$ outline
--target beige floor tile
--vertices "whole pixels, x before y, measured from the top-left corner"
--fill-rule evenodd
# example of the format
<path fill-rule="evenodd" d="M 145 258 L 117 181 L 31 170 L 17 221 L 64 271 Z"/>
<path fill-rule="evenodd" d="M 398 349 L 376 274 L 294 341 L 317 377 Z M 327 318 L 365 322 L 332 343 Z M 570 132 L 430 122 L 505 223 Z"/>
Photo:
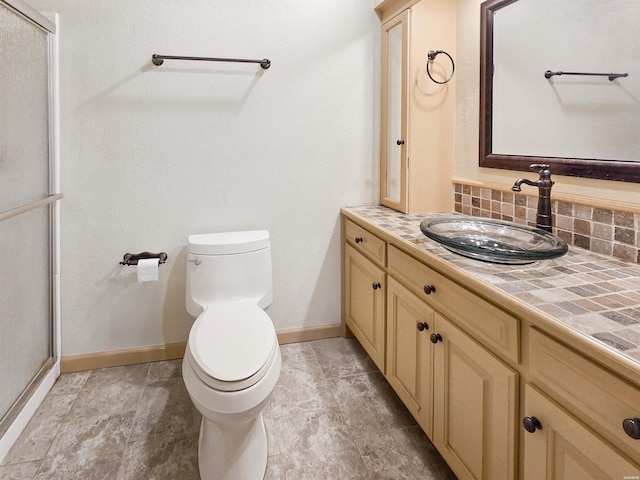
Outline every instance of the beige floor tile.
<path fill-rule="evenodd" d="M 132 413 L 122 415 L 109 415 L 72 419 L 63 425 L 39 469 L 34 480 L 66 480 L 70 479 L 97 480 L 102 480 L 116 477 L 126 446 L 126 438 L 131 425 Z"/>
<path fill-rule="evenodd" d="M 390 386 L 379 372 L 348 376 L 331 380 L 331 386 L 335 398 L 352 434 L 356 436 L 362 436 L 372 432 L 387 430 L 393 428 L 404 428 L 416 425 L 416 422 Z"/>
<path fill-rule="evenodd" d="M 27 462 L 15 464 L 0 466 L 0 479 L 5 480 L 31 480 L 38 470 L 41 460 L 37 460 L 35 461 Z"/>
<path fill-rule="evenodd" d="M 377 370 L 376 366 L 360 345 L 355 338 L 348 339 L 340 337 L 315 341 L 310 343 L 318 361 L 327 379 L 332 378 L 367 372 L 372 372 Z"/>
<path fill-rule="evenodd" d="M 48 395 L 44 400 L 15 443 L 5 458 L 2 464 L 20 463 L 35 460 L 40 460 L 44 458 L 52 444 L 65 420 L 70 409 L 77 396 L 75 393 L 66 395 Z"/>
<path fill-rule="evenodd" d="M 197 456 L 197 437 L 181 438 L 156 436 L 148 441 L 129 443 L 125 452 L 117 476 L 117 480 L 138 480 L 163 479 L 196 480 L 200 478 L 198 471 Z"/>
<path fill-rule="evenodd" d="M 357 480 L 417 478 L 428 480 L 454 480 L 454 476 L 383 377 L 355 340 L 339 338 L 280 346 L 283 358 L 282 374 L 263 415 L 268 437 L 269 455 L 265 480 Z M 188 397 L 181 375 L 181 360 L 176 360 L 62 375 L 32 421 L 0 467 L 0 478 L 9 480 L 106 479 L 198 480 L 197 449 L 200 416 Z"/>

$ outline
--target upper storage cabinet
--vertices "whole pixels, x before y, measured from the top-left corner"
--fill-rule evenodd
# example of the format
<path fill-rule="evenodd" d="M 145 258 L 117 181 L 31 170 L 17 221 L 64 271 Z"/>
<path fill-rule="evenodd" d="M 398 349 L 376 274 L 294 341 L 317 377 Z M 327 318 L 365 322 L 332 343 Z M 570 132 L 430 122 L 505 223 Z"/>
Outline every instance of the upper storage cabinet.
<path fill-rule="evenodd" d="M 422 212 L 451 211 L 453 203 L 452 189 L 455 77 L 444 84 L 451 74 L 453 66 L 446 55 L 437 55 L 433 61 L 428 59 L 428 51 L 444 50 L 455 60 L 455 5 L 449 0 L 385 0 L 375 8 L 382 22 L 381 97 L 381 129 L 380 188 L 381 204 L 402 212 Z M 427 61 L 434 81 L 430 79 L 426 72 Z"/>
<path fill-rule="evenodd" d="M 382 80 L 382 104 L 381 167 L 380 175 L 381 181 L 381 200 L 382 204 L 403 212 L 407 212 L 408 199 L 407 194 L 407 99 L 409 10 L 406 10 L 382 25 L 382 62 L 381 66 Z"/>

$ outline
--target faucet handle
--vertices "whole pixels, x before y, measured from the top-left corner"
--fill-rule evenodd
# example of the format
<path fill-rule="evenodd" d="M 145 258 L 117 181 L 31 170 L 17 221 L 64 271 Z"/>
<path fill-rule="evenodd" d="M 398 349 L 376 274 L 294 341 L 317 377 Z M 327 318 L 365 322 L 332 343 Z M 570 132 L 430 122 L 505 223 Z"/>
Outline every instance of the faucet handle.
<path fill-rule="evenodd" d="M 547 164 L 531 164 L 528 168 L 532 171 L 538 171 L 538 173 L 547 173 L 547 171 L 550 175 L 549 167 L 551 167 Z"/>

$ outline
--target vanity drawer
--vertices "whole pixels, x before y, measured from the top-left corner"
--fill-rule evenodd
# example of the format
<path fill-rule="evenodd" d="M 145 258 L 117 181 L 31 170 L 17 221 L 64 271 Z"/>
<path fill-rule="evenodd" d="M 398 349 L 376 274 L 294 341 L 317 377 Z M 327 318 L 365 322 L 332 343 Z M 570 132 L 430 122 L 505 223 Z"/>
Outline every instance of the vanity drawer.
<path fill-rule="evenodd" d="M 633 439 L 624 432 L 622 424 L 625 419 L 640 418 L 640 389 L 537 330 L 531 329 L 529 339 L 530 371 L 534 378 L 551 393 L 584 423 L 600 433 L 614 443 L 616 447 L 640 463 L 640 440 Z"/>
<path fill-rule="evenodd" d="M 461 327 L 470 335 L 497 353 L 515 362 L 519 362 L 519 320 L 513 317 L 492 304 L 477 296 L 408 255 L 393 246 L 389 245 L 388 250 L 388 272 L 397 279 L 401 281 L 420 298 L 442 313 Z M 425 294 L 425 286 L 435 287 L 435 291 Z"/>
<path fill-rule="evenodd" d="M 345 239 L 350 244 L 358 251 L 364 254 L 377 264 L 383 267 L 386 265 L 386 243 L 384 241 L 357 224 L 348 219 L 345 219 Z"/>

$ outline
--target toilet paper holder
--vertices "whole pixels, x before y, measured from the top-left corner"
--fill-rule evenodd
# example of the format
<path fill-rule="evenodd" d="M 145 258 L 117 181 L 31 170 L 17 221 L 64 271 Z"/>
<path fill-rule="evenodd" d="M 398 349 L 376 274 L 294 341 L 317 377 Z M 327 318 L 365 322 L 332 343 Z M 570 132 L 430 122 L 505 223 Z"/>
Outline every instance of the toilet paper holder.
<path fill-rule="evenodd" d="M 165 263 L 168 257 L 167 253 L 163 252 L 157 253 L 146 252 L 142 252 L 137 254 L 126 253 L 123 258 L 123 261 L 119 262 L 121 265 L 125 265 L 129 266 L 134 265 L 138 265 L 138 261 L 143 259 L 158 258 L 159 260 L 159 264 Z"/>

